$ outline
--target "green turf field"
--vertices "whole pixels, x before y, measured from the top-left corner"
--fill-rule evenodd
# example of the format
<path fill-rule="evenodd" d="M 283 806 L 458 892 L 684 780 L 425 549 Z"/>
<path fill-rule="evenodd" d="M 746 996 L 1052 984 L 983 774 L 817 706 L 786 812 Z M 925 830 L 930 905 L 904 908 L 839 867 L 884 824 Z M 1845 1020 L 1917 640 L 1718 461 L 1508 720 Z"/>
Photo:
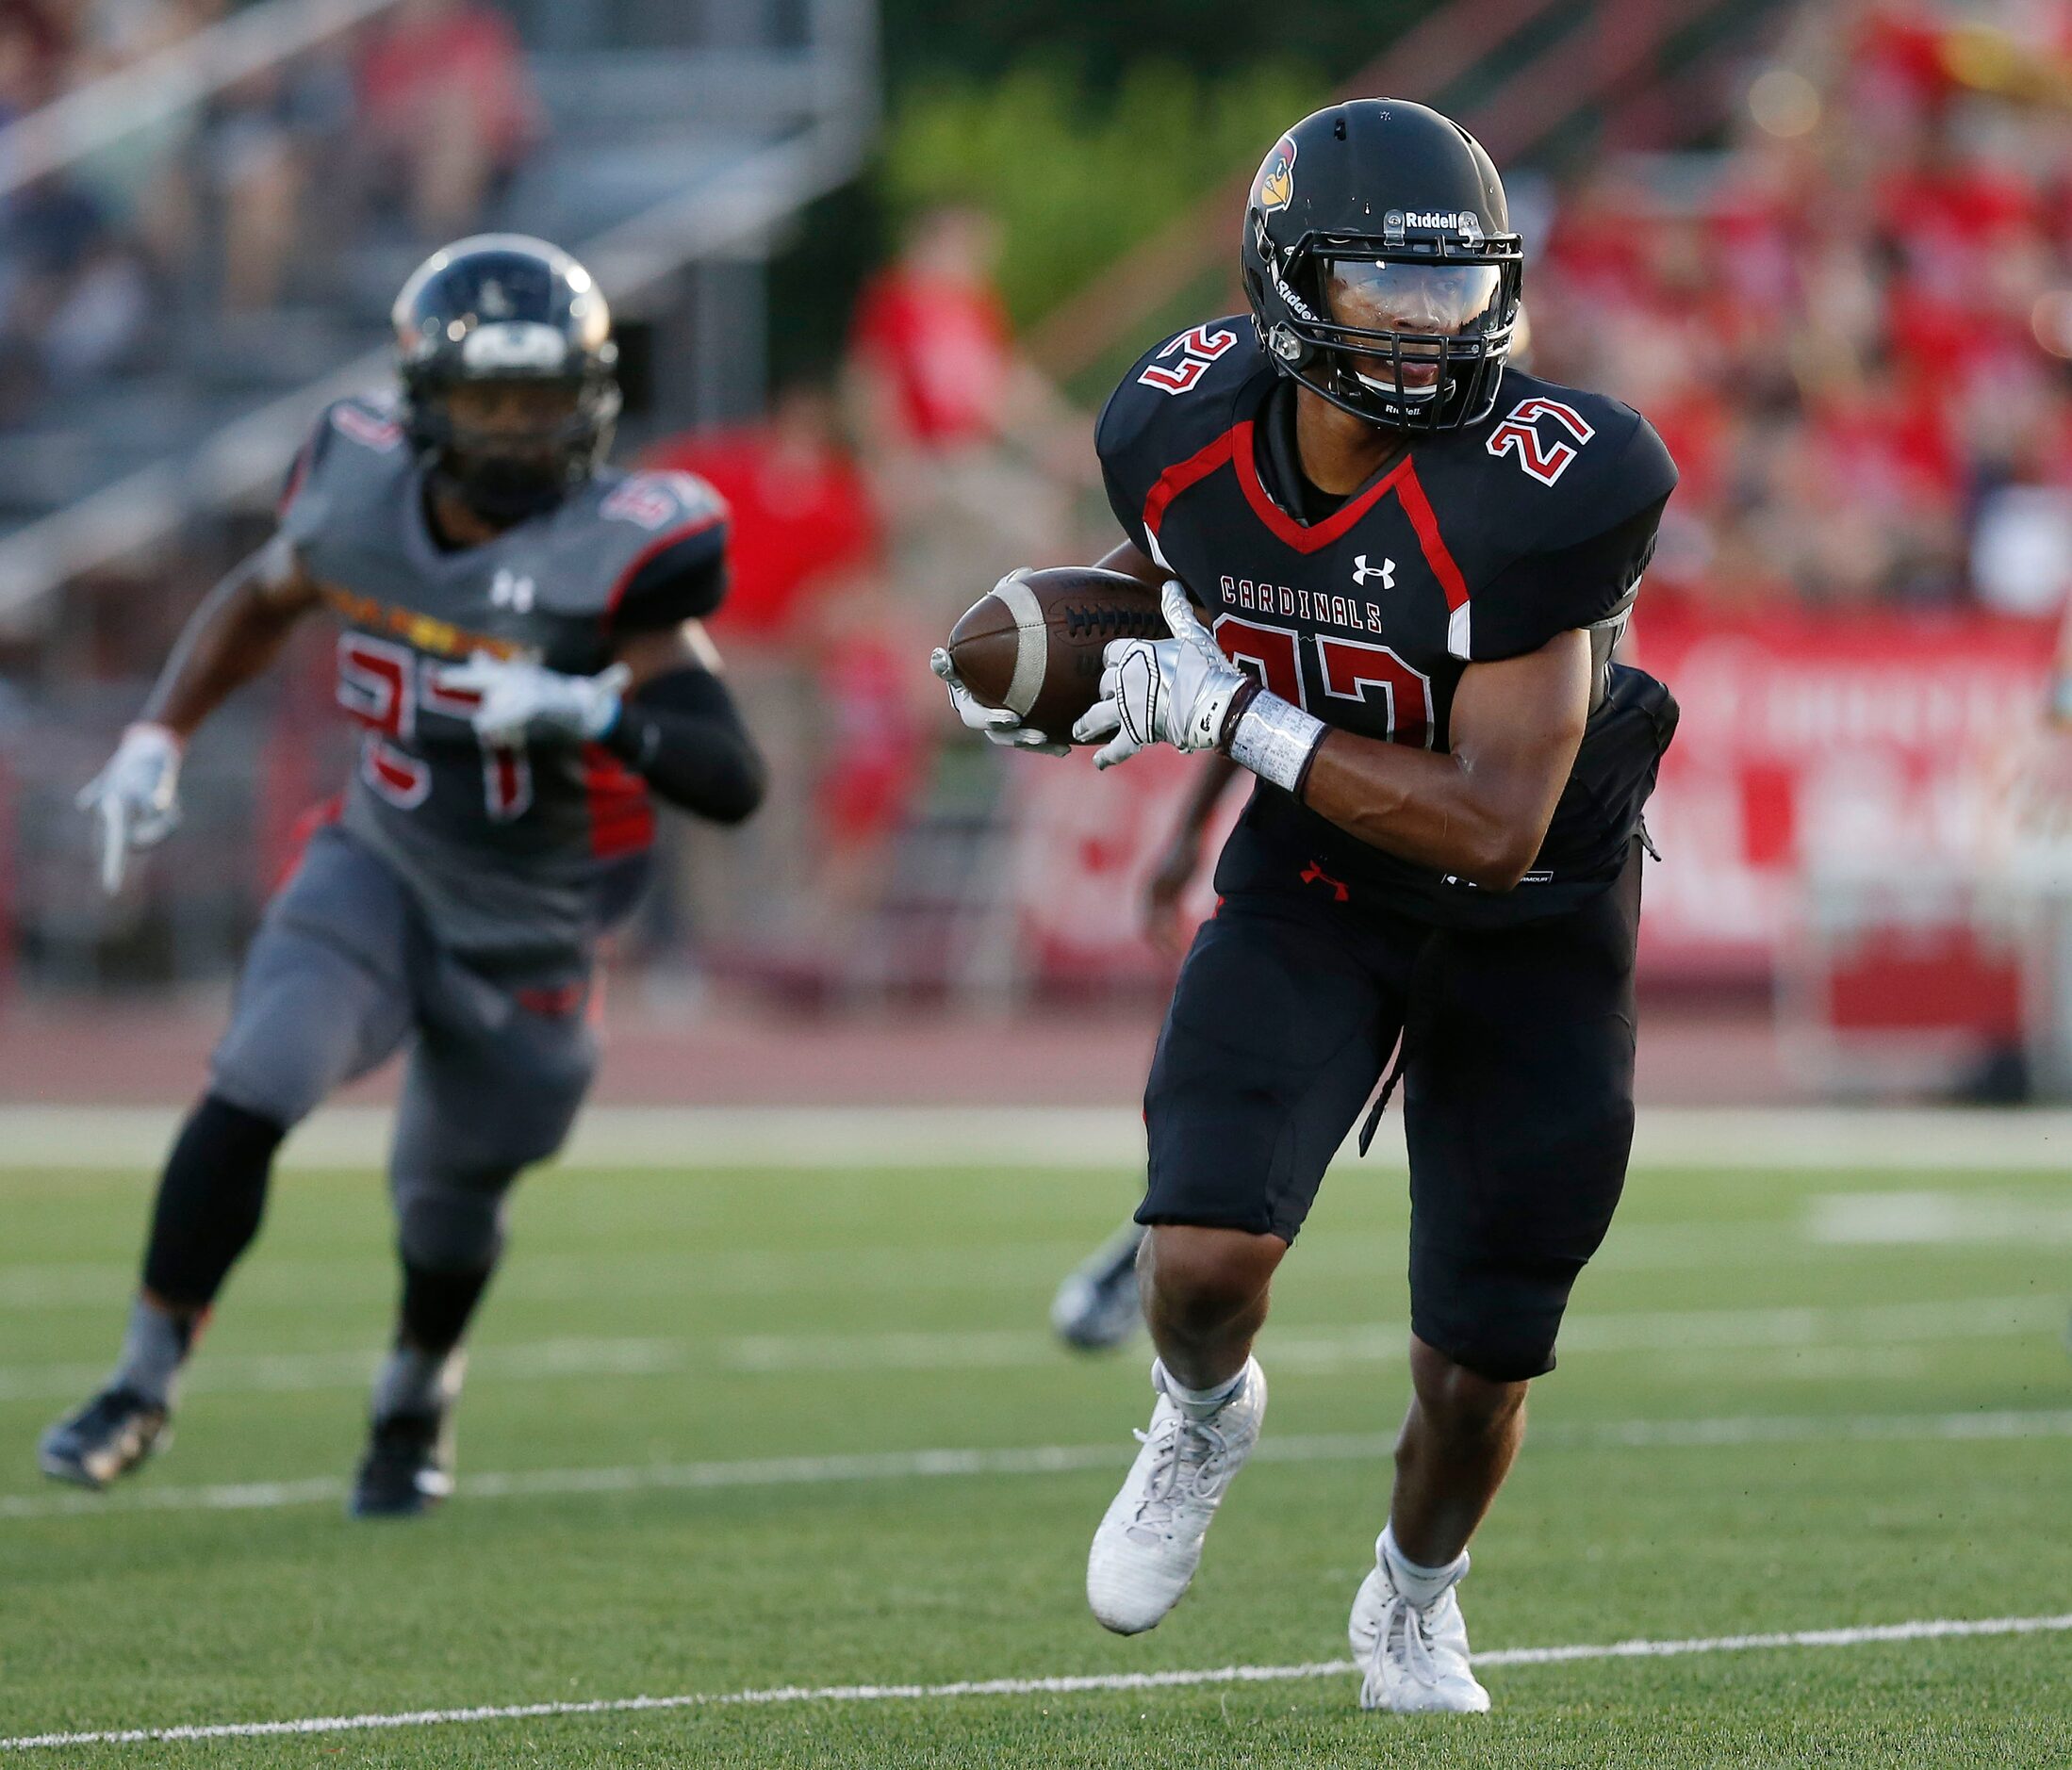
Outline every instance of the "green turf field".
<path fill-rule="evenodd" d="M 1303 1665 L 1344 1657 L 1344 1615 L 1384 1516 L 1386 1435 L 1404 1404 L 1401 1175 L 1340 1170 L 1286 1270 L 1261 1355 L 1274 1387 L 1268 1450 L 1235 1486 L 1189 1599 L 1150 1637 L 1113 1640 L 1083 1610 L 1083 1552 L 1148 1407 L 1143 1357 L 1077 1361 L 1049 1347 L 1042 1319 L 1054 1280 L 1127 1202 L 1126 1172 L 555 1172 L 521 1196 L 510 1264 L 487 1304 L 461 1427 L 461 1497 L 425 1525 L 349 1525 L 337 1504 L 392 1292 L 384 1200 L 373 1175 L 289 1173 L 201 1352 L 169 1455 L 103 1502 L 38 1481 L 32 1440 L 111 1356 L 147 1190 L 140 1174 L 0 1172 L 0 1736 L 699 1695 Z M 2026 1174 L 1636 1172 L 1608 1249 L 1579 1287 L 1560 1370 L 1535 1392 L 1535 1438 L 1476 1552 L 1463 1601 L 1478 1652 L 2072 1613 L 2072 1368 L 2062 1340 L 2072 1277 L 2072 1179 Z M 1350 1673 L 1109 1689 L 795 1699 L 472 1721 L 344 1733 L 25 1748 L 23 1764 L 777 1764 L 2062 1765 L 2072 1762 L 2072 1632 L 2058 1631 L 1491 1665 L 1492 1716 L 1421 1724 L 1357 1713 Z"/>

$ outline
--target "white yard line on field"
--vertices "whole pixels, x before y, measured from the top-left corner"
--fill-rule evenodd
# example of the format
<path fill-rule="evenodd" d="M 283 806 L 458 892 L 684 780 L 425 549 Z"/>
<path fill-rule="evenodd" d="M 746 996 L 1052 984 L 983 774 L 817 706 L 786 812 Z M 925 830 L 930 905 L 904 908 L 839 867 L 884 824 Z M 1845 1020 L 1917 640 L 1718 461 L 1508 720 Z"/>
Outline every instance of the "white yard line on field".
<path fill-rule="evenodd" d="M 1044 1291 L 1090 1251 L 1086 1239 L 1017 1240 L 1012 1246 L 751 1249 L 700 1248 L 694 1232 L 683 1232 L 679 1248 L 577 1253 L 528 1247 L 498 1278 L 498 1295 L 505 1303 L 596 1297 L 759 1297 L 800 1293 L 993 1293 L 1015 1285 Z M 1918 1245 L 1896 1236 L 1850 1239 L 1822 1238 L 1823 1219 L 1739 1222 L 1618 1223 L 1591 1265 L 1592 1271 L 1721 1270 L 1913 1257 Z M 50 1261 L 0 1266 L 0 1312 L 123 1308 L 136 1283 L 135 1263 Z M 269 1252 L 238 1275 L 239 1306 L 367 1293 L 364 1272 L 337 1260 Z M 1400 1235 L 1304 1241 L 1298 1270 L 1307 1278 L 1368 1278 L 1398 1254 Z M 1971 1233 L 1940 1247 L 1956 1257 L 1998 1258 L 2007 1243 L 2034 1241 L 2029 1235 Z"/>
<path fill-rule="evenodd" d="M 528 1247 L 498 1278 L 498 1296 L 507 1303 L 597 1297 L 765 1297 L 786 1294 L 993 1293 L 1016 1285 L 1044 1291 L 1090 1251 L 1087 1239 L 1018 1239 L 1011 1246 L 876 1246 L 775 1249 L 700 1247 L 695 1232 L 681 1232 L 682 1247 L 586 1253 Z M 1863 1194 L 1813 1194 L 1793 1217 L 1742 1221 L 1618 1222 L 1591 1264 L 1591 1271 L 1723 1270 L 1914 1258 L 1929 1241 L 1883 1221 L 1877 1233 L 1840 1233 L 1858 1219 L 1828 1214 L 1826 1200 L 1856 1201 Z M 47 1261 L 0 1266 L 0 1312 L 123 1308 L 136 1282 L 135 1263 Z M 1942 1260 L 2002 1258 L 2006 1247 L 2072 1243 L 2072 1206 L 2023 1205 L 2006 1194 L 1985 1194 L 1979 1218 L 1932 1244 Z M 269 1251 L 238 1275 L 239 1306 L 368 1293 L 364 1273 L 334 1257 L 297 1256 Z M 1399 1255 L 1400 1232 L 1303 1241 L 1295 1269 L 1306 1278 L 1369 1278 Z M 1975 1194 L 1937 1191 L 1921 1194 L 1942 1209 Z M 1899 1223 L 1921 1221 L 1899 1206 Z"/>
<path fill-rule="evenodd" d="M 1803 1348 L 1837 1345 L 1889 1346 L 1902 1342 L 2007 1337 L 2061 1329 L 2064 1305 L 2054 1297 L 2027 1295 L 1860 1306 L 1802 1306 L 1570 1315 L 1563 1323 L 1561 1344 L 1566 1352 L 1665 1355 L 1701 1349 Z M 1009 1329 L 853 1335 L 765 1335 L 739 1336 L 715 1345 L 712 1363 L 735 1371 L 785 1372 L 1012 1368 L 1051 1362 L 1058 1355 L 1047 1337 L 1029 1331 Z M 1310 1327 L 1293 1324 L 1269 1328 L 1261 1343 L 1261 1358 L 1270 1368 L 1316 1374 L 1402 1360 L 1408 1329 L 1399 1322 Z"/>
<path fill-rule="evenodd" d="M 689 1491 L 834 1484 L 887 1480 L 1055 1474 L 1123 1467 L 1132 1450 L 1128 1442 L 998 1449 L 946 1449 L 518 1471 L 463 1472 L 459 1488 L 468 1500 L 682 1490 Z M 1850 1417 L 1763 1416 L 1542 1423 L 1534 1427 L 1529 1441 L 1534 1452 L 1615 1449 L 1676 1449 L 1837 1442 L 1985 1441 L 2072 1437 L 2072 1409 Z M 0 1495 L 0 1522 L 114 1513 L 269 1510 L 338 1501 L 347 1490 L 342 1479 L 320 1478 L 190 1487 L 123 1486 L 108 1494 Z M 1296 1464 L 1380 1460 L 1392 1452 L 1393 1434 L 1287 1434 L 1261 1439 L 1258 1460 Z"/>
<path fill-rule="evenodd" d="M 471 1357 L 472 1376 L 499 1383 L 559 1380 L 575 1377 L 670 1375 L 691 1368 L 737 1376 L 1039 1368 L 1057 1364 L 1061 1353 L 1041 1330 L 1011 1328 L 717 1336 L 713 1339 L 572 1337 L 480 1347 Z M 2021 1295 L 1886 1304 L 1575 1314 L 1564 1321 L 1560 1345 L 1569 1352 L 1668 1357 L 1698 1351 L 1779 1349 L 1803 1353 L 1835 1346 L 1887 1349 L 1905 1344 L 2016 1337 L 2060 1330 L 2064 1306 L 2054 1296 Z M 190 1391 L 215 1394 L 301 1391 L 356 1386 L 370 1380 L 381 1353 L 372 1350 L 199 1356 L 185 1382 Z M 1268 1328 L 1261 1355 L 1274 1369 L 1318 1374 L 1398 1362 L 1406 1353 L 1407 1327 L 1400 1322 Z M 75 1400 L 106 1378 L 105 1364 L 69 1363 L 0 1367 L 0 1402 Z"/>
<path fill-rule="evenodd" d="M 1088 1253 L 1090 1241 L 1066 1239 L 1019 1240 L 1011 1246 L 879 1246 L 777 1249 L 700 1247 L 696 1232 L 670 1229 L 670 1246 L 580 1253 L 528 1247 L 498 1275 L 500 1301 L 557 1301 L 598 1297 L 762 1297 L 784 1294 L 957 1292 L 993 1293 L 1015 1284 L 1046 1288 Z M 135 1262 L 51 1262 L 0 1266 L 0 1310 L 41 1310 L 57 1307 L 123 1308 L 137 1280 Z M 307 1303 L 314 1295 L 368 1294 L 364 1272 L 333 1257 L 280 1255 L 270 1250 L 238 1273 L 239 1301 Z M 1335 1261 L 1311 1263 L 1359 1276 L 1373 1271 L 1376 1251 L 1370 1247 L 1335 1250 Z M 1781 1229 L 1769 1238 L 1782 1257 L 1788 1234 Z"/>
<path fill-rule="evenodd" d="M 1229 1665 L 1210 1669 L 992 1679 L 931 1684 L 850 1684 L 502 1705 L 334 1716 L 0 1737 L 0 1750 L 22 1751 L 51 1747 L 336 1733 L 515 1720 L 720 1708 L 1137 1691 L 1302 1680 L 1351 1674 L 1354 1663 L 1343 1660 L 1282 1665 Z M 1929 1619 L 1895 1624 L 1669 1640 L 1646 1640 L 1501 1649 L 1473 1656 L 1479 1667 L 1523 1666 L 1598 1660 L 1676 1657 L 1728 1652 L 1819 1648 L 2072 1631 L 2072 1614 L 1980 1619 Z"/>
<path fill-rule="evenodd" d="M 571 1166 L 631 1169 L 963 1169 L 1023 1166 L 1132 1171 L 1143 1163 L 1143 1127 L 1136 1106 L 598 1106 L 582 1116 L 565 1159 Z M 1959 1108 L 1699 1108 L 1651 1106 L 1640 1110 L 1634 1152 L 1635 1165 L 1736 1169 L 2072 1172 L 2072 1111 L 2003 1111 Z M 180 1121 L 181 1107 L 0 1106 L 0 1171 L 156 1166 Z M 384 1107 L 346 1106 L 324 1109 L 291 1137 L 282 1155 L 286 1164 L 311 1168 L 377 1166 L 386 1158 L 390 1115 Z M 1390 1112 L 1376 1136 L 1372 1165 L 1401 1170 L 1405 1161 L 1401 1116 Z"/>
<path fill-rule="evenodd" d="M 537 1381 L 605 1375 L 646 1376 L 682 1369 L 693 1360 L 694 1347 L 687 1341 L 665 1338 L 592 1338 L 573 1336 L 485 1348 L 470 1355 L 470 1368 L 495 1381 Z M 298 1392 L 366 1385 L 370 1382 L 383 1355 L 377 1349 L 354 1350 L 317 1352 L 203 1355 L 184 1380 L 184 1388 L 193 1392 L 222 1393 Z M 107 1361 L 0 1368 L 0 1401 L 75 1400 L 106 1381 L 110 1367 Z"/>
<path fill-rule="evenodd" d="M 1808 1202 L 1804 1237 L 1813 1247 L 1960 1248 L 1969 1244 L 2054 1249 L 2072 1244 L 2072 1197 L 2039 1199 L 1985 1190 L 1912 1189 L 1815 1194 Z"/>

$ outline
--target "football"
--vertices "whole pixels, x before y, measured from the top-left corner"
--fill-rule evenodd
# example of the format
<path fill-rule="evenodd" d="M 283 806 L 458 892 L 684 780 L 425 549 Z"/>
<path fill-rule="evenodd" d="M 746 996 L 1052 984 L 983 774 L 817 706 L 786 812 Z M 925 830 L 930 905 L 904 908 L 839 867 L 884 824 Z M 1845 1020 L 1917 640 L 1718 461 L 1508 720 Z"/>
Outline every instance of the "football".
<path fill-rule="evenodd" d="M 974 604 L 954 626 L 946 647 L 961 680 L 978 702 L 1019 713 L 1026 725 L 1060 741 L 1071 742 L 1071 727 L 1097 699 L 1105 647 L 1114 639 L 1168 637 L 1158 591 L 1134 577 L 1095 567 L 1071 566 L 1016 572 Z"/>

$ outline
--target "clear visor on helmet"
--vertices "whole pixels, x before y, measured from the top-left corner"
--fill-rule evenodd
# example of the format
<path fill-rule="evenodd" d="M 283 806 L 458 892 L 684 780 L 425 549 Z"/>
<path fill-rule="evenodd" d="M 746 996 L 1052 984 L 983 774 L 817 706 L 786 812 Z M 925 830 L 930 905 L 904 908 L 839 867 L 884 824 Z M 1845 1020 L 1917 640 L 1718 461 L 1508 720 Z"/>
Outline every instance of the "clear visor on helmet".
<path fill-rule="evenodd" d="M 1457 336 L 1485 331 L 1497 324 L 1502 288 L 1501 268 L 1494 264 L 1438 265 L 1337 258 L 1324 264 L 1324 289 L 1330 317 L 1337 324 L 1356 330 Z"/>
<path fill-rule="evenodd" d="M 1341 331 L 1340 347 L 1353 352 L 1353 370 L 1359 380 L 1373 389 L 1417 398 L 1438 391 L 1449 338 L 1479 338 L 1501 324 L 1502 271 L 1497 264 L 1433 265 L 1340 258 L 1324 264 L 1324 291 L 1328 320 Z M 1377 349 L 1366 352 L 1364 334 L 1372 336 Z"/>

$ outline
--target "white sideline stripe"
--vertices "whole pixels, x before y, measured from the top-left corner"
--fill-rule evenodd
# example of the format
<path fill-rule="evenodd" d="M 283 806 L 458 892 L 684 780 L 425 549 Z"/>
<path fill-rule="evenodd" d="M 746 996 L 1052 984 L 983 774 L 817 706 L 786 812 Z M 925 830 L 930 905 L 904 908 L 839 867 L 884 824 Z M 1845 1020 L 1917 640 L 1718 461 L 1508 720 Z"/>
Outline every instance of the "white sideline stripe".
<path fill-rule="evenodd" d="M 479 1348 L 470 1357 L 473 1377 L 501 1383 L 548 1381 L 597 1375 L 639 1377 L 674 1374 L 694 1367 L 735 1376 L 1041 1368 L 1055 1365 L 1061 1355 L 1050 1336 L 1036 1329 L 971 1329 L 866 1334 L 759 1335 L 696 1339 L 569 1337 Z M 1888 1304 L 1578 1314 L 1565 1319 L 1560 1344 L 1568 1352 L 1656 1357 L 1698 1351 L 1867 1347 L 2015 1337 L 2060 1328 L 2064 1306 L 2055 1297 L 2031 1295 Z M 382 1354 L 372 1349 L 301 1353 L 222 1354 L 199 1359 L 184 1381 L 188 1392 L 221 1394 L 294 1392 L 357 1386 L 370 1381 Z M 1275 1368 L 1318 1375 L 1402 1360 L 1408 1340 L 1405 1323 L 1359 1323 L 1332 1326 L 1268 1328 L 1261 1352 Z M 0 1367 L 0 1402 L 75 1400 L 106 1380 L 107 1362 Z"/>
<path fill-rule="evenodd" d="M 999 1449 L 956 1449 L 463 1474 L 459 1491 L 468 1500 L 518 1499 L 666 1490 L 699 1490 L 831 1484 L 885 1480 L 1067 1473 L 1123 1466 L 1131 1448 L 1111 1443 Z M 1844 1417 L 1786 1416 L 1547 1423 L 1532 1430 L 1533 1450 L 1707 1448 L 1816 1442 L 1987 1441 L 2072 1437 L 2072 1409 Z M 126 1512 L 269 1510 L 339 1500 L 347 1489 L 342 1479 L 319 1477 L 293 1481 L 187 1487 L 123 1486 L 111 1494 L 0 1495 L 0 1522 Z M 1393 1434 L 1312 1434 L 1265 1438 L 1254 1453 L 1258 1460 L 1295 1464 L 1375 1460 L 1392 1452 Z"/>
<path fill-rule="evenodd" d="M 696 1171 L 741 1168 L 962 1169 L 1032 1166 L 1095 1170 L 1142 1167 L 1145 1134 L 1136 1106 L 595 1106 L 582 1115 L 564 1160 L 568 1166 Z M 1981 1108 L 1643 1107 L 1639 1111 L 1633 1159 L 1636 1166 L 1730 1169 L 2072 1172 L 2072 1110 L 1998 1110 Z M 0 1171 L 153 1166 L 160 1160 L 185 1108 L 169 1106 L 57 1106 L 0 1104 Z M 378 1106 L 338 1106 L 322 1110 L 288 1140 L 282 1160 L 303 1168 L 366 1167 L 385 1159 L 391 1114 Z M 1372 1161 L 1384 1170 L 1405 1166 L 1401 1116 L 1391 1112 L 1382 1120 Z"/>
<path fill-rule="evenodd" d="M 60 1746 L 333 1733 L 511 1720 L 711 1708 L 1156 1690 L 1225 1684 L 1293 1681 L 1351 1674 L 1355 1663 L 1340 1660 L 1274 1666 L 1235 1664 L 1209 1669 L 995 1679 L 930 1684 L 856 1684 L 564 1701 L 90 1732 L 51 1733 L 0 1738 L 0 1750 L 17 1751 Z M 1896 1624 L 1670 1640 L 1645 1640 L 1502 1649 L 1472 1655 L 1479 1667 L 1517 1666 L 1773 1649 L 1814 1648 L 2072 1631 L 2072 1614 L 2045 1616 L 1921 1620 Z"/>

